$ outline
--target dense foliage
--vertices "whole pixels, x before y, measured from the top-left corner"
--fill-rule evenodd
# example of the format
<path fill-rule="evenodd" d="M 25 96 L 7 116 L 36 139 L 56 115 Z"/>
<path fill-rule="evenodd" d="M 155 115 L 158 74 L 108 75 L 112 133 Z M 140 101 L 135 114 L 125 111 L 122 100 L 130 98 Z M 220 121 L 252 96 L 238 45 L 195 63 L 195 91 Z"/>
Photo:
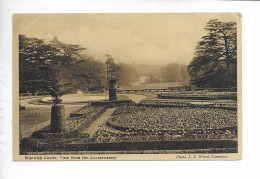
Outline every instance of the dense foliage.
<path fill-rule="evenodd" d="M 160 70 L 160 75 L 162 83 L 163 82 L 184 82 L 188 81 L 189 77 L 188 73 L 187 72 L 187 66 L 182 64 L 175 63 L 171 63 L 173 64 L 170 64 Z"/>
<path fill-rule="evenodd" d="M 226 88 L 235 87 L 237 83 L 237 28 L 235 22 L 223 22 L 216 19 L 211 19 L 207 24 L 204 29 L 207 31 L 207 35 L 202 37 L 202 40 L 198 42 L 197 46 L 195 50 L 194 57 L 191 63 L 189 64 L 188 69 L 189 72 L 191 85 L 194 85 L 198 87 L 209 87 Z"/>
<path fill-rule="evenodd" d="M 52 88 L 53 93 L 58 92 L 62 95 L 63 94 L 80 90 L 84 92 L 97 90 L 101 90 L 107 86 L 108 75 L 107 64 L 99 61 L 82 53 L 86 49 L 79 45 L 67 44 L 60 41 L 55 37 L 48 43 L 47 43 L 40 39 L 27 37 L 24 35 L 19 35 L 19 93 L 25 93 L 29 92 L 34 94 L 38 92 L 49 92 Z M 109 75 L 115 76 L 120 85 L 128 85 L 139 79 L 135 70 L 127 65 L 123 64 L 116 64 L 113 59 L 110 64 L 113 70 L 109 72 Z"/>
<path fill-rule="evenodd" d="M 149 83 L 169 82 L 187 82 L 189 79 L 189 75 L 187 71 L 187 66 L 182 64 L 176 63 L 172 63 L 162 67 L 161 67 L 156 71 L 151 72 L 149 75 L 149 77 L 146 82 Z"/>

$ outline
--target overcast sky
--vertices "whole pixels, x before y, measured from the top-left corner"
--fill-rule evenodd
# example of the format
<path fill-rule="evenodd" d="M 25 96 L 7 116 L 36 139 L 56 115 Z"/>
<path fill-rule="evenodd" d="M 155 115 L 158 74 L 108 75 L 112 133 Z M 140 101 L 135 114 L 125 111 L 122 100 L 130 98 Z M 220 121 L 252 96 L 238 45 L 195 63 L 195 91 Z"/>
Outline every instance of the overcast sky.
<path fill-rule="evenodd" d="M 19 33 L 27 36 L 43 39 L 47 42 L 56 36 L 62 42 L 74 44 L 78 44 L 86 48 L 85 53 L 104 62 L 106 58 L 105 54 L 110 54 L 118 62 L 141 64 L 167 64 L 177 62 L 184 64 L 188 64 L 192 60 L 193 54 L 196 44 L 206 32 L 203 28 L 210 19 L 216 18 L 223 21 L 236 21 L 237 14 L 202 14 L 65 14 L 44 14 L 18 15 L 14 23 Z"/>

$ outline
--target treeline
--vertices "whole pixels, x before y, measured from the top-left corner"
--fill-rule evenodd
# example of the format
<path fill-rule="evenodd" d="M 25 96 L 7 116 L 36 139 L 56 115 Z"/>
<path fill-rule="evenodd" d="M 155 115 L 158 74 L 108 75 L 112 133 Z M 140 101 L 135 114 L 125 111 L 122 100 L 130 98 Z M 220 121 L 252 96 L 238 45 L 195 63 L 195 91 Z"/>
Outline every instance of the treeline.
<path fill-rule="evenodd" d="M 189 80 L 189 76 L 187 70 L 187 65 L 180 64 L 176 63 L 171 63 L 173 64 L 170 64 L 160 70 L 160 75 L 162 83 L 163 82 L 185 82 Z"/>
<path fill-rule="evenodd" d="M 83 54 L 84 48 L 79 45 L 67 44 L 60 41 L 55 37 L 48 43 L 41 39 L 27 37 L 24 35 L 19 35 L 19 93 L 25 93 L 48 92 L 52 88 L 56 91 L 63 93 L 76 92 L 74 91 L 80 90 L 84 92 L 100 90 L 107 88 L 107 83 L 108 77 L 106 64 L 94 59 L 94 58 Z M 118 85 L 128 85 L 139 79 L 138 75 L 134 69 L 125 64 L 117 64 L 113 61 L 113 65 L 117 67 L 112 73 L 117 74 Z"/>
<path fill-rule="evenodd" d="M 133 82 L 134 83 L 138 81 L 139 81 L 139 76 L 136 69 L 129 65 L 122 63 L 120 63 L 116 64 L 114 59 L 111 56 L 111 55 L 106 54 L 107 58 L 107 59 L 105 63 L 106 64 L 107 76 L 108 79 L 116 79 L 117 81 L 117 85 L 118 87 L 123 86 L 131 86 Z"/>
<path fill-rule="evenodd" d="M 187 71 L 187 65 L 185 65 L 177 63 L 172 63 L 164 67 L 162 67 L 156 71 L 154 71 L 149 74 L 149 78 L 147 78 L 146 83 L 151 83 L 168 82 L 188 82 L 189 80 L 189 75 Z"/>
<path fill-rule="evenodd" d="M 119 66 L 120 71 L 119 76 L 119 83 L 118 81 L 119 86 L 130 86 L 134 83 L 139 81 L 140 78 L 135 68 L 131 67 L 132 66 L 122 63 L 120 63 Z"/>
<path fill-rule="evenodd" d="M 235 22 L 223 22 L 216 19 L 211 19 L 207 24 L 204 29 L 207 31 L 207 35 L 203 36 L 201 41 L 199 41 L 195 50 L 194 57 L 191 63 L 189 64 L 188 69 L 190 77 L 190 84 L 199 87 L 227 88 L 236 87 L 237 83 L 237 28 Z"/>

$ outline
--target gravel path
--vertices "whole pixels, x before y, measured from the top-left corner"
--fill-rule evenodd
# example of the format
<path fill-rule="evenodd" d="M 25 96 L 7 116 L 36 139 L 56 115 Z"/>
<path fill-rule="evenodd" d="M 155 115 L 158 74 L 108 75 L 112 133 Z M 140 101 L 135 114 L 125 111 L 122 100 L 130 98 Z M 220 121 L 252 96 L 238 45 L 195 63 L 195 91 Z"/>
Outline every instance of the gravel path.
<path fill-rule="evenodd" d="M 19 100 L 19 102 L 22 106 L 29 107 L 51 107 L 51 104 L 45 104 L 41 105 L 33 104 L 28 103 L 33 100 L 40 99 L 43 97 L 34 97 L 36 98 L 32 98 Z"/>
<path fill-rule="evenodd" d="M 110 108 L 108 109 L 97 119 L 88 127 L 81 133 L 87 133 L 91 136 L 89 137 L 92 138 L 94 133 L 105 126 L 107 121 L 111 116 L 113 112 L 114 112 L 116 108 Z"/>
<path fill-rule="evenodd" d="M 31 135 L 32 132 L 38 130 L 43 127 L 50 124 L 50 112 L 51 104 L 44 103 L 39 105 L 35 104 L 30 104 L 29 101 L 37 99 L 41 99 L 41 97 L 34 97 L 36 98 L 23 99 L 19 101 L 21 105 L 26 107 L 25 111 L 20 111 L 20 121 L 27 121 L 23 124 L 27 126 L 27 127 L 20 126 L 22 127 L 22 131 L 23 137 L 27 137 Z M 105 127 L 105 122 L 109 119 L 116 108 L 109 108 L 96 120 L 87 128 L 82 132 L 85 133 L 89 133 L 91 138 L 95 132 L 99 129 Z M 65 115 L 68 117 L 69 114 L 74 111 L 84 106 L 84 104 L 80 105 L 76 104 L 75 105 L 67 104 L 65 106 Z M 143 95 L 131 94 L 122 94 L 124 95 L 135 102 L 138 103 L 142 100 L 146 98 L 147 97 Z M 43 113 L 43 108 L 49 112 L 43 114 L 44 120 L 38 121 L 37 116 L 39 114 L 35 114 L 37 115 L 33 117 L 30 115 L 34 115 L 35 111 L 35 110 L 41 113 L 42 112 Z M 24 116 L 23 113 L 28 113 L 28 117 Z M 31 109 L 35 109 L 33 111 L 29 110 Z"/>

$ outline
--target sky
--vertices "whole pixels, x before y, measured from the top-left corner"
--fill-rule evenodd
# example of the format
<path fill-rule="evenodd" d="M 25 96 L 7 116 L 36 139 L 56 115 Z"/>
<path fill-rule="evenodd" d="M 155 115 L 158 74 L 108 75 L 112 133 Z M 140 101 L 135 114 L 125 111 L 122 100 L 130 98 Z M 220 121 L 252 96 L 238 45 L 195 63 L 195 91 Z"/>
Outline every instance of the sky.
<path fill-rule="evenodd" d="M 205 26 L 210 19 L 218 19 L 225 22 L 232 21 L 236 21 L 238 14 L 232 13 L 186 13 L 184 14 L 165 13 L 161 14 L 18 14 L 14 16 L 14 28 L 17 33 L 31 37 L 43 39 L 47 42 L 56 37 L 61 41 L 65 43 L 78 44 L 87 49 L 83 53 L 103 61 L 107 60 L 105 54 L 109 54 L 114 58 L 116 62 L 120 62 L 130 64 L 140 64 L 163 65 L 172 63 L 189 64 L 192 59 L 197 42 L 200 41 L 202 36 L 206 35 Z"/>

